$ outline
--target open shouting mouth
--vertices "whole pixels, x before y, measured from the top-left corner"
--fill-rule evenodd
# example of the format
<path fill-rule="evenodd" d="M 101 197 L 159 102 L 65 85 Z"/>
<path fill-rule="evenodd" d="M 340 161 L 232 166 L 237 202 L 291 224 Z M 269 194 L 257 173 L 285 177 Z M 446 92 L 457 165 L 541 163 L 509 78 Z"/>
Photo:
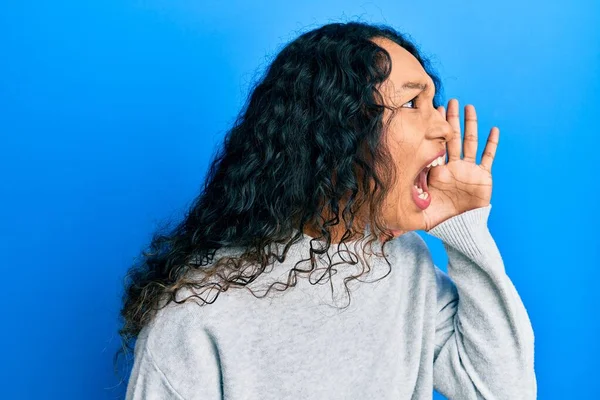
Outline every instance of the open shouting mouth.
<path fill-rule="evenodd" d="M 419 208 L 423 210 L 429 206 L 431 202 L 431 197 L 428 190 L 427 182 L 430 169 L 436 166 L 444 164 L 445 156 L 446 154 L 445 149 L 437 154 L 434 158 L 429 160 L 425 166 L 420 171 L 415 178 L 412 187 L 412 196 L 414 201 Z"/>

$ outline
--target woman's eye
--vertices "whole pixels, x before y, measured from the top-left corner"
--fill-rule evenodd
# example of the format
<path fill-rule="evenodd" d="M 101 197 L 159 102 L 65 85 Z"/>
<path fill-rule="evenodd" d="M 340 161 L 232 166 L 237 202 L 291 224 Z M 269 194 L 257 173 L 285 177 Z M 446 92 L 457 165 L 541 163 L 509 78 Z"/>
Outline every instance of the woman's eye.
<path fill-rule="evenodd" d="M 414 98 L 413 99 L 406 103 L 401 107 L 405 108 L 416 108 L 415 105 L 415 101 L 418 96 Z M 407 104 L 411 104 L 412 102 L 412 107 L 405 107 Z"/>

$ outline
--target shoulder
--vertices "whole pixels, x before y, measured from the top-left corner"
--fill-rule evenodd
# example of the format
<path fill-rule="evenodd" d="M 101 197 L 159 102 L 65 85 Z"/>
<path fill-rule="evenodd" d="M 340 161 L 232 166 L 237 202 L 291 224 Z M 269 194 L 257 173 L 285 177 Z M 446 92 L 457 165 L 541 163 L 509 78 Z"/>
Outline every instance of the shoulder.
<path fill-rule="evenodd" d="M 157 398 L 213 399 L 220 398 L 220 358 L 215 339 L 210 330 L 205 327 L 201 319 L 193 311 L 192 307 L 199 307 L 194 302 L 171 303 L 159 310 L 154 317 L 141 331 L 136 342 L 134 366 L 128 387 L 128 399 L 152 397 Z"/>
<path fill-rule="evenodd" d="M 176 296 L 177 302 L 171 301 L 167 304 L 162 303 L 151 320 L 142 330 L 140 334 L 147 341 L 146 345 L 153 353 L 163 353 L 167 356 L 181 352 L 184 346 L 207 346 L 216 341 L 215 336 L 225 328 L 229 328 L 229 316 L 240 307 L 243 298 L 242 294 L 243 290 L 231 288 L 225 292 L 220 292 L 217 288 L 209 286 L 200 289 L 184 286 L 179 289 Z"/>
<path fill-rule="evenodd" d="M 172 302 L 156 311 L 155 315 L 141 331 L 139 337 L 144 342 L 144 346 L 155 356 L 153 357 L 159 359 L 164 355 L 172 354 L 172 350 L 177 350 L 178 346 L 191 340 L 190 336 L 190 332 L 201 332 L 205 330 L 199 315 L 195 315 L 190 307 L 199 307 L 198 304 L 188 300 L 180 304 Z"/>
<path fill-rule="evenodd" d="M 188 300 L 182 303 L 176 303 L 172 302 L 157 311 L 156 315 L 142 330 L 138 338 L 141 349 L 137 349 L 136 343 L 136 351 L 148 353 L 157 365 L 165 374 L 175 380 L 181 379 L 181 371 L 192 370 L 200 368 L 206 372 L 212 374 L 216 373 L 218 354 L 215 337 L 211 329 L 205 322 L 202 310 L 206 308 L 194 301 Z"/>
<path fill-rule="evenodd" d="M 409 231 L 396 238 L 391 241 L 392 252 L 397 256 L 407 260 L 411 260 L 417 263 L 428 262 L 432 262 L 431 254 L 426 242 L 416 231 Z"/>
<path fill-rule="evenodd" d="M 224 324 L 223 316 L 229 314 L 231 310 L 237 310 L 244 291 L 238 288 L 230 288 L 226 291 L 221 291 L 218 287 L 211 285 L 200 286 L 181 286 L 176 294 L 176 301 L 172 300 L 167 304 L 163 301 L 150 322 L 144 328 L 150 346 L 154 347 L 165 342 L 165 339 L 172 338 L 172 340 L 189 340 L 188 336 L 191 331 L 195 337 L 200 333 L 210 336 Z"/>

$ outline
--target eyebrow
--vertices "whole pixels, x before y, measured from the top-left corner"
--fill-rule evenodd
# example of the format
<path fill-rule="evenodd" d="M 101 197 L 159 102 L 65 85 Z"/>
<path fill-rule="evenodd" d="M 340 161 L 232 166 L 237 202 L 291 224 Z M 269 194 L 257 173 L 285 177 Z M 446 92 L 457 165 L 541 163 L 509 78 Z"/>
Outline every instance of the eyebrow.
<path fill-rule="evenodd" d="M 422 84 L 424 83 L 422 83 L 411 81 L 407 82 L 405 82 L 401 87 L 398 93 L 400 93 L 406 90 L 419 89 L 423 91 L 426 91 L 429 87 L 428 83 Z"/>

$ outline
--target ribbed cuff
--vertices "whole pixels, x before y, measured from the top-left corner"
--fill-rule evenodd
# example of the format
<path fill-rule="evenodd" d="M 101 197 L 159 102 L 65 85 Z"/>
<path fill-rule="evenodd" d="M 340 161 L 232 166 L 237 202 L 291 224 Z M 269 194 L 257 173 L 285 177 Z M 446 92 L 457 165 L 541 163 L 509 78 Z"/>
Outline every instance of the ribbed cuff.
<path fill-rule="evenodd" d="M 489 230 L 487 223 L 492 206 L 491 203 L 486 206 L 470 210 L 450 218 L 425 232 L 442 240 L 446 244 L 454 248 L 473 260 L 489 259 L 491 257 L 498 256 L 498 250 Z"/>

